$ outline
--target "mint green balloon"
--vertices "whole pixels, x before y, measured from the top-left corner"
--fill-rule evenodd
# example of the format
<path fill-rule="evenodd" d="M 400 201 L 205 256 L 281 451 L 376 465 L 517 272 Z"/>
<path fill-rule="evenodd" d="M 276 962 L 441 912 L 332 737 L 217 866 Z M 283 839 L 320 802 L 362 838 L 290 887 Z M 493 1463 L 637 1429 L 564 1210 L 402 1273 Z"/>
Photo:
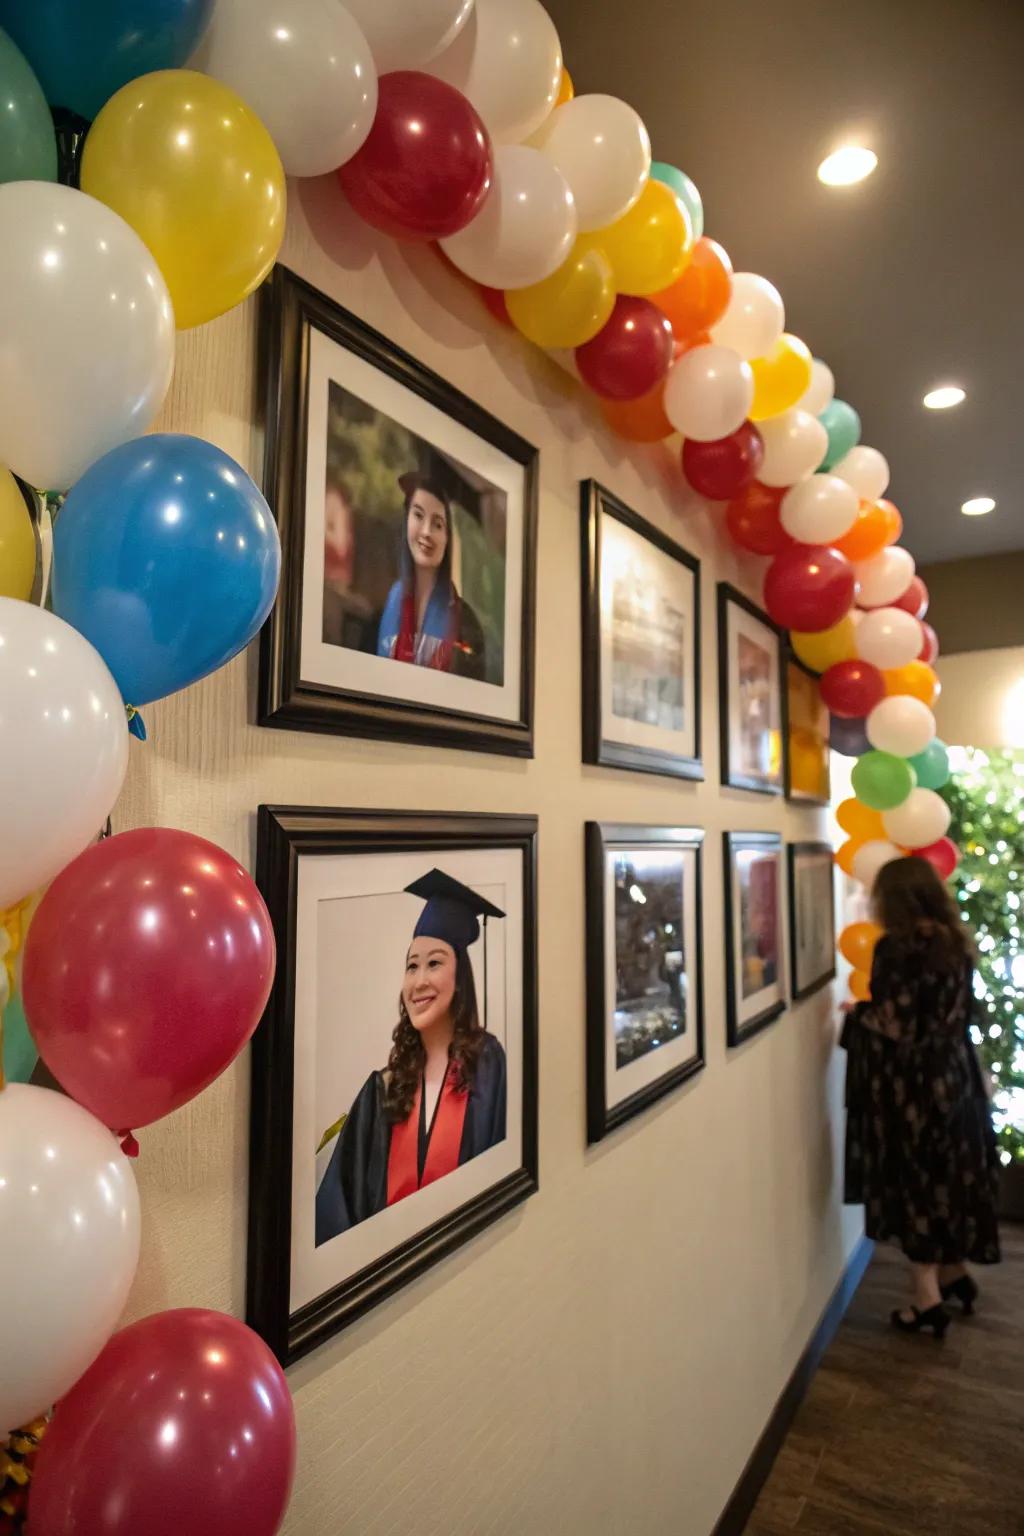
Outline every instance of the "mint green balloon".
<path fill-rule="evenodd" d="M 3 1012 L 3 1063 L 4 1075 L 9 1083 L 28 1083 L 38 1060 L 38 1053 L 29 1032 L 19 994 L 13 994 Z"/>
<path fill-rule="evenodd" d="M 918 786 L 933 790 L 940 790 L 949 780 L 950 772 L 947 748 L 941 740 L 935 737 L 922 752 L 910 758 L 909 762 L 915 772 Z"/>
<path fill-rule="evenodd" d="M 24 57 L 5 32 L 0 29 L 0 183 L 22 180 L 57 181 L 57 156 L 53 122 L 41 87 Z"/>
<path fill-rule="evenodd" d="M 909 795 L 916 784 L 915 772 L 909 761 L 885 752 L 874 750 L 863 754 L 852 769 L 851 781 L 855 796 L 867 807 L 880 811 L 889 810 L 901 804 Z"/>
<path fill-rule="evenodd" d="M 819 468 L 829 470 L 843 458 L 860 441 L 861 425 L 859 416 L 852 406 L 841 400 L 833 399 L 817 418 L 825 428 L 828 436 L 828 448 Z"/>
<path fill-rule="evenodd" d="M 651 178 L 660 181 L 671 189 L 687 209 L 692 227 L 694 241 L 702 236 L 704 228 L 704 214 L 701 196 L 694 182 L 680 169 L 665 162 L 652 161 L 650 173 Z"/>

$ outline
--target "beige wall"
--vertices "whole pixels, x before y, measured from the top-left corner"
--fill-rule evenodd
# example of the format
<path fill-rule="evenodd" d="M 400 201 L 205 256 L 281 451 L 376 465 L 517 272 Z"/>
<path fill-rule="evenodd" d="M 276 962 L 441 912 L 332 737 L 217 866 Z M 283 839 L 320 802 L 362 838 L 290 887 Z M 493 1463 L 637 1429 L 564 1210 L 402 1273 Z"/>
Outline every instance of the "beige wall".
<path fill-rule="evenodd" d="M 721 829 L 773 828 L 815 837 L 824 816 L 717 788 L 714 577 L 744 577 L 699 507 L 680 517 L 669 508 L 669 461 L 630 453 L 605 437 L 566 377 L 488 321 L 476 300 L 428 251 L 374 250 L 328 182 L 310 184 L 294 201 L 284 260 L 474 396 L 541 448 L 536 760 L 530 763 L 253 727 L 253 654 L 147 714 L 150 743 L 137 746 L 115 828 L 150 822 L 183 826 L 214 839 L 251 866 L 259 801 L 531 812 L 540 815 L 540 1194 L 293 1370 L 301 1456 L 288 1536 L 551 1536 L 655 1536 L 709 1533 L 836 1282 L 859 1225 L 838 1199 L 841 1085 L 829 994 L 808 1001 L 738 1053 L 724 1048 Z M 697 1080 L 588 1154 L 584 1146 L 582 821 L 587 818 L 697 822 L 706 827 L 707 1069 Z M 698 787 L 580 766 L 577 481 L 595 475 L 703 558 L 705 754 L 710 782 Z M 247 1058 L 192 1106 L 143 1134 L 139 1172 L 145 1208 L 144 1253 L 131 1314 L 190 1303 L 241 1311 L 244 1299 L 248 1082 Z M 254 427 L 254 305 L 182 338 L 176 380 L 162 425 L 209 436 L 259 475 L 260 446 Z"/>
<path fill-rule="evenodd" d="M 1024 645 L 994 650 L 981 650 L 940 657 L 937 664 L 942 690 L 935 708 L 937 731 L 940 738 L 949 744 L 996 748 L 1024 747 Z"/>

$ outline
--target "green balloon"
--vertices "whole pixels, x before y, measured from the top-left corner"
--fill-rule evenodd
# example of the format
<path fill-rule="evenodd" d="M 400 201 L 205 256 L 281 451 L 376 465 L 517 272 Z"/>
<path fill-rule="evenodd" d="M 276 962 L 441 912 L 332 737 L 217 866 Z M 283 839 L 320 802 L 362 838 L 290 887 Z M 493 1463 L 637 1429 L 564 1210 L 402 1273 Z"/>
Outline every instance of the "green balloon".
<path fill-rule="evenodd" d="M 950 773 L 947 747 L 937 737 L 921 752 L 908 760 L 915 773 L 918 787 L 934 790 L 939 790 L 949 781 Z"/>
<path fill-rule="evenodd" d="M 29 1031 L 19 994 L 13 994 L 3 1012 L 3 1070 L 8 1083 L 28 1083 L 38 1060 L 38 1054 Z"/>
<path fill-rule="evenodd" d="M 855 796 L 865 805 L 875 810 L 884 811 L 901 804 L 909 795 L 916 784 L 915 772 L 909 761 L 889 753 L 874 750 L 866 753 L 859 758 L 852 771 L 851 781 Z"/>
<path fill-rule="evenodd" d="M 834 399 L 821 413 L 818 418 L 828 434 L 828 448 L 819 468 L 828 470 L 840 461 L 860 441 L 861 427 L 859 415 L 851 406 L 842 400 Z"/>
<path fill-rule="evenodd" d="M 687 209 L 692 227 L 694 241 L 702 236 L 704 228 L 704 214 L 701 196 L 694 182 L 680 169 L 665 162 L 652 161 L 650 173 L 651 178 L 660 181 L 671 189 Z"/>
<path fill-rule="evenodd" d="M 57 181 L 57 156 L 53 121 L 41 87 L 24 57 L 5 32 L 0 29 L 0 183 L 22 180 Z"/>

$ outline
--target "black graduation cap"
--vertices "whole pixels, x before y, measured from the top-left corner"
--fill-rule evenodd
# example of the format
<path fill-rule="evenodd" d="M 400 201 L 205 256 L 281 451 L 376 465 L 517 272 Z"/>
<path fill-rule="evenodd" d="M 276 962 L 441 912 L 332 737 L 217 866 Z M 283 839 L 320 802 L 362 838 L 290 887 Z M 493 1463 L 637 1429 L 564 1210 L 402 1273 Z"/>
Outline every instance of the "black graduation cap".
<path fill-rule="evenodd" d="M 435 868 L 405 888 L 410 894 L 423 898 L 426 903 L 414 929 L 414 937 L 427 936 L 445 941 L 455 949 L 465 950 L 480 937 L 479 918 L 504 917 L 505 913 L 473 890 L 439 869 Z"/>

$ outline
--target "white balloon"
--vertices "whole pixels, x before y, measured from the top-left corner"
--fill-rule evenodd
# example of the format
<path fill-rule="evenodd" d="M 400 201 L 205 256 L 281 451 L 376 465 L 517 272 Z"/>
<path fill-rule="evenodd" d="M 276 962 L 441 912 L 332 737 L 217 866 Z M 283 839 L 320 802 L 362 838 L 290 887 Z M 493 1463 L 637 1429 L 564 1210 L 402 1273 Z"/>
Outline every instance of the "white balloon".
<path fill-rule="evenodd" d="M 858 497 L 850 486 L 832 474 L 824 472 L 812 475 L 792 487 L 783 498 L 780 507 L 780 521 L 785 531 L 798 542 L 815 545 L 825 545 L 842 536 L 856 520 L 859 506 Z"/>
<path fill-rule="evenodd" d="M 877 449 L 864 445 L 858 445 L 851 449 L 832 469 L 832 473 L 847 482 L 863 500 L 873 501 L 883 496 L 888 486 L 890 475 L 888 462 Z"/>
<path fill-rule="evenodd" d="M 887 834 L 906 848 L 915 849 L 928 846 L 944 836 L 948 829 L 951 817 L 950 809 L 940 795 L 931 789 L 915 788 L 900 805 L 883 813 L 882 820 Z"/>
<path fill-rule="evenodd" d="M 529 142 L 548 156 L 565 176 L 575 199 L 580 231 L 601 229 L 623 216 L 639 197 L 651 172 L 651 145 L 645 125 L 633 108 L 611 95 L 581 95 L 555 109 Z"/>
<path fill-rule="evenodd" d="M 879 839 L 875 839 L 864 842 L 854 855 L 852 861 L 852 875 L 870 889 L 873 885 L 880 869 L 890 861 L 904 856 L 902 848 L 891 841 Z"/>
<path fill-rule="evenodd" d="M 496 144 L 520 144 L 540 127 L 556 102 L 562 79 L 562 50 L 554 24 L 538 0 L 477 0 L 472 13 L 453 43 L 429 65 L 429 72 L 459 89 L 476 109 Z"/>
<path fill-rule="evenodd" d="M 712 342 L 730 348 L 746 359 L 766 356 L 784 332 L 785 313 L 782 299 L 776 288 L 765 278 L 753 273 L 742 272 L 734 274 L 729 304 L 720 321 L 711 330 Z"/>
<path fill-rule="evenodd" d="M 915 574 L 915 561 L 909 551 L 897 546 L 884 549 L 870 559 L 854 563 L 855 572 L 859 586 L 858 603 L 865 608 L 874 608 L 893 603 L 906 592 Z"/>
<path fill-rule="evenodd" d="M 901 757 L 912 757 L 925 750 L 936 734 L 936 723 L 933 713 L 921 700 L 909 695 L 895 695 L 883 699 L 867 715 L 864 732 L 875 749 Z"/>
<path fill-rule="evenodd" d="M 884 670 L 903 666 L 918 657 L 925 641 L 919 620 L 902 610 L 890 606 L 866 611 L 857 625 L 856 636 L 857 653 L 860 658 Z"/>
<path fill-rule="evenodd" d="M 542 280 L 556 270 L 568 256 L 577 234 L 575 202 L 565 177 L 548 158 L 535 148 L 508 145 L 495 147 L 492 185 L 480 210 L 468 225 L 439 244 L 454 265 L 475 281 L 502 290 L 526 287 Z"/>
<path fill-rule="evenodd" d="M 160 407 L 170 383 L 174 357 L 174 315 L 166 284 L 152 255 L 135 232 L 110 208 L 81 192 L 62 185 L 21 180 L 0 186 L 0 455 L 0 461 L 38 489 L 64 490 L 104 453 L 145 431 Z"/>
<path fill-rule="evenodd" d="M 140 1236 L 139 1198 L 132 1169 L 111 1132 L 73 1100 L 45 1088 L 11 1084 L 0 1093 L 0 1361 L 0 1423 L 6 1432 L 49 1410 L 96 1358 L 115 1329 L 126 1302 L 138 1260 Z"/>
<path fill-rule="evenodd" d="M 821 359 L 813 359 L 811 380 L 804 394 L 798 402 L 800 407 L 816 417 L 820 415 L 834 398 L 835 382 L 832 370 Z"/>
<path fill-rule="evenodd" d="M 128 727 L 123 699 L 105 663 L 88 641 L 62 619 L 27 602 L 0 597 L 0 837 L 0 909 L 17 901 L 46 883 L 98 836 L 120 792 L 128 762 Z"/>
<path fill-rule="evenodd" d="M 369 44 L 379 74 L 396 70 L 419 69 L 451 44 L 468 20 L 473 8 L 473 0 L 346 0 L 346 8 L 359 25 Z"/>
<path fill-rule="evenodd" d="M 800 406 L 757 423 L 764 446 L 764 455 L 757 478 L 761 483 L 774 487 L 794 486 L 812 473 L 822 461 L 827 451 L 828 439 L 826 430 L 816 417 Z"/>
<path fill-rule="evenodd" d="M 663 407 L 668 418 L 678 432 L 697 441 L 715 441 L 735 431 L 747 417 L 753 398 L 754 383 L 751 366 L 729 347 L 711 344 L 695 347 L 683 353 L 667 374 L 663 396 Z"/>
<path fill-rule="evenodd" d="M 219 0 L 192 66 L 232 87 L 260 117 L 274 141 L 287 174 L 299 177 L 317 176 L 337 168 L 357 152 L 371 129 L 377 105 L 377 74 L 368 42 L 351 14 L 336 0 Z"/>

